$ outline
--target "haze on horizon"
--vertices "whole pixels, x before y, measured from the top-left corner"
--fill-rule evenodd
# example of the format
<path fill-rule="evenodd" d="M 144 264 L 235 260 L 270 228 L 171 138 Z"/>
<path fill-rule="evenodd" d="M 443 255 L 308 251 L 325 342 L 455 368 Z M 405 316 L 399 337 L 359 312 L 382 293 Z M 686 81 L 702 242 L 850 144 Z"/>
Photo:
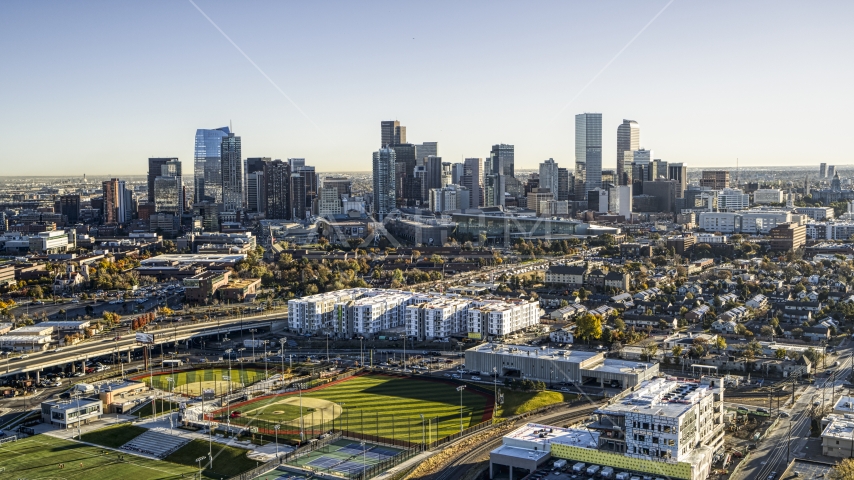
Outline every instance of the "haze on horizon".
<path fill-rule="evenodd" d="M 603 113 L 603 168 L 615 168 L 616 128 L 625 117 L 641 123 L 641 144 L 666 161 L 687 163 L 690 168 L 745 166 L 849 164 L 850 113 L 854 104 L 854 63 L 846 61 L 854 44 L 854 5 L 849 2 L 692 2 L 661 0 L 645 2 L 422 2 L 243 3 L 195 0 L 174 2 L 124 3 L 4 2 L 0 7 L 0 59 L 4 68 L 0 80 L 3 175 L 143 174 L 150 156 L 177 156 L 182 162 L 192 162 L 194 130 L 232 125 L 243 140 L 243 156 L 302 157 L 322 171 L 367 171 L 379 141 L 380 120 L 399 119 L 411 142 L 439 141 L 439 154 L 447 161 L 487 156 L 492 143 L 514 143 L 517 168 L 529 170 L 548 157 L 569 168 L 574 162 L 574 114 L 585 112 Z"/>

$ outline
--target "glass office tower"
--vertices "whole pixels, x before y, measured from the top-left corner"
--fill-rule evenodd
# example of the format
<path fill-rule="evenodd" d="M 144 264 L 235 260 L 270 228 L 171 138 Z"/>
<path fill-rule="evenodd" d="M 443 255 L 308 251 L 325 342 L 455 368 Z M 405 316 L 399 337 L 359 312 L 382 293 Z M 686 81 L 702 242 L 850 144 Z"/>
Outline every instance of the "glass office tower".
<path fill-rule="evenodd" d="M 208 201 L 215 203 L 222 203 L 222 179 L 221 152 L 222 138 L 227 136 L 230 132 L 228 126 L 213 130 L 205 129 L 198 129 L 195 138 L 194 173 L 194 202 Z"/>

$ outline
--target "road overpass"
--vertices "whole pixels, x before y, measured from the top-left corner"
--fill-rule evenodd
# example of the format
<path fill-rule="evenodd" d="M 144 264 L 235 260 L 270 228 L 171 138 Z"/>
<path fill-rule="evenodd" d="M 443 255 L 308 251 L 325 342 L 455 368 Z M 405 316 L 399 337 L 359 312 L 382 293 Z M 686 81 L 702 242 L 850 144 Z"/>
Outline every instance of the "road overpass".
<path fill-rule="evenodd" d="M 95 339 L 75 346 L 64 347 L 60 352 L 33 353 L 25 360 L 0 359 L 0 378 L 33 374 L 37 379 L 40 372 L 49 367 L 64 366 L 108 354 L 119 354 L 130 361 L 132 352 L 145 347 L 136 341 L 134 333 L 130 333 L 118 340 L 111 333 L 108 338 Z M 275 312 L 277 313 L 258 316 L 223 319 L 216 319 L 188 324 L 160 325 L 155 329 L 148 328 L 146 332 L 154 335 L 154 345 L 167 345 L 190 339 L 223 335 L 242 330 L 257 329 L 261 332 L 285 329 L 287 317 L 287 312 Z"/>

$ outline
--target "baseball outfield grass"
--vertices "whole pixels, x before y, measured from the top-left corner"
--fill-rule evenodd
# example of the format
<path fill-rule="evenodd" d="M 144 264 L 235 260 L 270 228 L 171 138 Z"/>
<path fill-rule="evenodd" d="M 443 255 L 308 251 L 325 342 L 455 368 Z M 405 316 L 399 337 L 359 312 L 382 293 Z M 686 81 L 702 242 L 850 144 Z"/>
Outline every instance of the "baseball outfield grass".
<path fill-rule="evenodd" d="M 426 441 L 435 440 L 457 432 L 491 418 L 493 402 L 491 394 L 468 388 L 459 393 L 458 384 L 437 378 L 410 378 L 382 375 L 362 375 L 302 392 L 302 418 L 299 413 L 300 396 L 297 392 L 260 398 L 232 406 L 230 410 L 240 412 L 240 417 L 230 419 L 231 423 L 254 426 L 264 433 L 272 434 L 274 425 L 280 425 L 280 437 L 295 438 L 303 428 L 311 437 L 333 428 L 388 439 L 420 443 L 423 436 Z"/>

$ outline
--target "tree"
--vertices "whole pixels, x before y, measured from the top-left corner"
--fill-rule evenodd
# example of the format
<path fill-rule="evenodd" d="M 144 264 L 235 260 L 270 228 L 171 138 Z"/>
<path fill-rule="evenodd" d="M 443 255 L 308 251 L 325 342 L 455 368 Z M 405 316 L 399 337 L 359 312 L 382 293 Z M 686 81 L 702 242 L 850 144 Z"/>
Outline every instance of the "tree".
<path fill-rule="evenodd" d="M 587 313 L 586 313 L 576 321 L 576 337 L 583 340 L 599 339 L 602 335 L 602 326 L 601 319 L 597 316 Z"/>
<path fill-rule="evenodd" d="M 761 327 L 760 332 L 761 335 L 769 337 L 773 335 L 774 331 L 772 327 L 768 325 L 765 325 Z"/>
<path fill-rule="evenodd" d="M 854 480 L 854 459 L 843 459 L 832 470 L 827 477 L 833 480 Z"/>
<path fill-rule="evenodd" d="M 31 298 L 36 299 L 43 298 L 44 294 L 42 287 L 38 285 L 37 285 L 30 288 L 29 287 L 28 293 Z"/>
<path fill-rule="evenodd" d="M 782 359 L 786 357 L 787 356 L 787 352 L 784 348 L 780 348 L 775 351 L 775 357 L 779 359 Z"/>
<path fill-rule="evenodd" d="M 658 346 L 655 342 L 651 342 L 644 346 L 642 350 L 642 356 L 645 360 L 649 361 L 654 358 L 658 351 Z"/>
<path fill-rule="evenodd" d="M 725 340 L 722 336 L 718 336 L 715 341 L 715 347 L 721 352 L 727 349 L 727 344 Z"/>
<path fill-rule="evenodd" d="M 677 345 L 672 348 L 671 352 L 673 357 L 681 357 L 681 354 L 682 356 L 684 350 L 682 346 L 681 345 Z"/>
<path fill-rule="evenodd" d="M 626 327 L 626 325 L 624 321 L 620 318 L 616 318 L 614 321 L 615 327 L 618 331 L 623 332 L 625 331 Z"/>

